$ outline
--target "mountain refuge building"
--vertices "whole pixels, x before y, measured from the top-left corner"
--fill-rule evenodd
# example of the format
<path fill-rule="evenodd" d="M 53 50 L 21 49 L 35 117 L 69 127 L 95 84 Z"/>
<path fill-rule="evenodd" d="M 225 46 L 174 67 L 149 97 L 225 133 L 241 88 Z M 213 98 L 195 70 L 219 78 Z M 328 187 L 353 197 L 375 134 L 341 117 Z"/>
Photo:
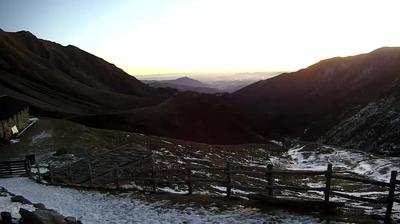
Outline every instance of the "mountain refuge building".
<path fill-rule="evenodd" d="M 3 95 L 4 96 L 0 96 L 0 142 L 9 141 L 13 136 L 18 134 L 22 130 L 29 124 L 29 107 L 27 103 L 11 97 Z"/>

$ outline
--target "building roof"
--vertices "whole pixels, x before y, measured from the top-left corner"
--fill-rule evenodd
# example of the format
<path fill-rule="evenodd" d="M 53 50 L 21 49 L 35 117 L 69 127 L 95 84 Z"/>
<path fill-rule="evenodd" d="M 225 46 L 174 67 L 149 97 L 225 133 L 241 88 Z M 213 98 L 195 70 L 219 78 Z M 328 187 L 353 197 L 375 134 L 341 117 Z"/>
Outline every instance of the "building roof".
<path fill-rule="evenodd" d="M 16 113 L 19 112 L 25 108 L 29 106 L 27 103 L 11 97 L 7 96 L 0 96 L 0 120 L 6 119 L 10 117 Z"/>

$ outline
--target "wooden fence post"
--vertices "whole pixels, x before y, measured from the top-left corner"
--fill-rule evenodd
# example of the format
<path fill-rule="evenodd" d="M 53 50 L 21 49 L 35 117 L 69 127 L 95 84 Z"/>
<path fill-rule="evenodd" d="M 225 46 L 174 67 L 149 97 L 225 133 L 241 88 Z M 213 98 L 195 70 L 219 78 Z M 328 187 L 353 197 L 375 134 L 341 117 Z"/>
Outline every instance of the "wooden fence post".
<path fill-rule="evenodd" d="M 273 186 L 274 182 L 272 173 L 273 167 L 273 165 L 272 164 L 268 164 L 267 167 L 267 178 L 268 186 L 271 187 Z M 273 196 L 273 190 L 272 188 L 268 188 L 268 194 L 269 196 Z"/>
<path fill-rule="evenodd" d="M 26 168 L 27 175 L 30 179 L 31 177 L 31 165 L 30 161 L 26 159 L 25 163 L 26 162 L 25 166 L 26 164 L 25 170 Z"/>
<path fill-rule="evenodd" d="M 330 162 L 327 167 L 327 170 L 325 175 L 326 179 L 326 182 L 324 194 L 325 197 L 324 198 L 325 202 L 329 202 L 331 189 L 331 185 L 332 169 L 332 165 Z"/>
<path fill-rule="evenodd" d="M 51 164 L 48 164 L 48 167 L 50 175 L 50 182 L 53 186 L 54 182 L 54 172 L 52 167 Z"/>
<path fill-rule="evenodd" d="M 42 179 L 40 171 L 39 163 L 38 162 L 34 165 L 36 165 L 37 173 L 37 181 L 40 182 L 42 181 Z"/>
<path fill-rule="evenodd" d="M 24 163 L 25 167 L 26 174 L 29 178 L 30 176 L 30 163 L 28 159 L 26 159 Z"/>
<path fill-rule="evenodd" d="M 231 178 L 231 168 L 230 163 L 228 160 L 226 163 L 226 170 L 227 178 L 226 193 L 227 198 L 230 198 L 231 196 L 232 181 Z"/>
<path fill-rule="evenodd" d="M 186 163 L 186 171 L 187 177 L 188 193 L 190 195 L 192 195 L 193 191 L 192 180 L 192 172 L 190 168 L 191 163 L 189 162 L 190 163 Z"/>
<path fill-rule="evenodd" d="M 393 205 L 394 200 L 395 192 L 396 185 L 397 171 L 392 171 L 391 174 L 389 190 L 389 193 L 387 201 L 387 207 L 385 217 L 385 221 L 388 222 L 391 220 L 391 217 Z"/>
<path fill-rule="evenodd" d="M 93 175 L 92 167 L 90 162 L 88 162 L 89 179 L 89 187 L 93 187 L 94 182 Z"/>
<path fill-rule="evenodd" d="M 11 162 L 9 162 L 7 163 L 9 175 L 11 176 L 12 174 Z"/>
<path fill-rule="evenodd" d="M 73 178 L 72 167 L 70 164 L 67 169 L 67 173 L 70 184 L 73 184 Z"/>
<path fill-rule="evenodd" d="M 152 189 L 153 193 L 156 193 L 157 191 L 156 177 L 155 168 L 154 170 L 154 165 L 152 165 L 151 171 L 151 175 Z"/>
<path fill-rule="evenodd" d="M 115 165 L 114 172 L 114 182 L 115 180 L 116 189 L 119 189 L 120 188 L 119 179 L 119 169 L 118 165 Z"/>

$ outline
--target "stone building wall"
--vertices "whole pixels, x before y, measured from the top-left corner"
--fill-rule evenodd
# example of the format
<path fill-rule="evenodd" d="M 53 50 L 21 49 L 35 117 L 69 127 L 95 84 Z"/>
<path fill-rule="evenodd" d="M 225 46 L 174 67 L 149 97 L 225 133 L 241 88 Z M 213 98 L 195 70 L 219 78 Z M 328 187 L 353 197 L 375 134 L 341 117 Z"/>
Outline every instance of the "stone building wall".
<path fill-rule="evenodd" d="M 4 135 L 3 122 L 4 121 L 0 120 L 0 143 L 1 141 L 4 137 Z"/>
<path fill-rule="evenodd" d="M 0 121 L 0 140 L 7 140 L 11 138 L 12 137 L 12 133 L 11 129 L 13 126 L 17 126 L 18 130 L 19 131 L 23 130 L 28 124 L 29 118 L 29 108 L 22 109 L 24 110 L 18 112 L 12 116 L 7 119 L 3 120 Z"/>

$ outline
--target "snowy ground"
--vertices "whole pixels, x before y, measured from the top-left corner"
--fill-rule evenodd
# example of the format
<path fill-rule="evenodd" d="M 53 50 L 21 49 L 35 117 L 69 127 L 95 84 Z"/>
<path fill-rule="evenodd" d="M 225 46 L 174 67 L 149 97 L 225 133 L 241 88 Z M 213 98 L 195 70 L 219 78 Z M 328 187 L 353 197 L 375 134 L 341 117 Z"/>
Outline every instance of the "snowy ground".
<path fill-rule="evenodd" d="M 284 154 L 273 158 L 274 161 L 278 163 L 285 164 L 285 169 L 306 170 L 325 170 L 328 163 L 332 163 L 335 172 L 339 171 L 352 173 L 372 179 L 389 182 L 390 177 L 390 171 L 395 170 L 400 171 L 400 157 L 387 157 L 375 155 L 366 152 L 354 150 L 350 150 L 321 145 L 316 148 L 307 148 L 307 145 L 300 145 L 300 144 L 291 148 Z"/>
<path fill-rule="evenodd" d="M 187 207 L 183 209 L 178 207 L 167 207 L 162 205 L 166 203 L 162 201 L 156 203 L 150 202 L 135 198 L 135 196 L 130 194 L 121 194 L 117 195 L 90 191 L 82 191 L 73 189 L 41 185 L 37 184 L 26 178 L 13 178 L 11 179 L 0 179 L 0 185 L 12 192 L 16 194 L 22 195 L 34 203 L 43 203 L 48 208 L 56 210 L 65 216 L 73 216 L 81 219 L 85 224 L 118 223 L 149 223 L 153 224 L 158 223 L 262 223 L 321 223 L 320 219 L 305 215 L 297 215 L 277 210 L 266 213 L 256 209 L 239 206 L 225 210 L 221 210 L 217 207 L 202 208 Z M 0 200 L 0 208 L 6 210 L 8 204 Z"/>
<path fill-rule="evenodd" d="M 0 196 L 0 210 L 1 212 L 5 211 L 10 212 L 13 218 L 20 218 L 19 209 L 22 208 L 23 208 L 30 211 L 36 210 L 35 209 L 33 206 L 33 205 L 22 204 L 17 202 L 11 202 L 11 196 L 7 194 L 1 195 Z"/>
<path fill-rule="evenodd" d="M 225 166 L 227 159 L 233 165 L 238 165 L 263 168 L 272 163 L 276 169 L 282 169 L 325 170 L 328 163 L 332 163 L 335 172 L 347 172 L 374 179 L 388 182 L 391 170 L 400 170 L 400 157 L 387 157 L 366 152 L 339 148 L 313 143 L 290 141 L 281 142 L 272 140 L 267 144 L 231 145 L 211 145 L 125 132 L 107 130 L 93 129 L 69 122 L 53 119 L 41 118 L 39 122 L 21 136 L 20 142 L 4 146 L 0 152 L 0 157 L 4 159 L 11 158 L 23 158 L 28 153 L 33 153 L 37 155 L 37 160 L 46 165 L 49 158 L 54 166 L 59 166 L 74 162 L 91 155 L 104 155 L 108 153 L 115 153 L 118 147 L 126 145 L 139 145 L 152 151 L 156 167 L 161 169 L 176 168 L 183 168 L 187 162 L 197 166 Z M 156 220 L 166 220 L 163 222 L 181 222 L 185 220 L 192 222 L 239 223 L 249 223 L 275 222 L 281 218 L 282 222 L 291 223 L 290 218 L 303 219 L 307 222 L 315 222 L 314 218 L 278 213 L 263 213 L 257 210 L 248 210 L 241 208 L 221 211 L 213 209 L 169 209 L 163 208 L 161 202 L 156 204 L 140 199 L 128 200 L 126 195 L 118 196 L 37 185 L 23 179 L 0 180 L 0 185 L 17 194 L 21 194 L 35 202 L 42 202 L 51 208 L 55 208 L 65 215 L 80 216 L 88 223 L 96 223 L 99 219 L 104 223 L 112 223 L 104 221 L 104 217 L 117 220 L 121 223 L 129 223 L 134 221 L 152 223 Z M 349 194 L 376 197 L 384 197 L 387 193 L 387 189 L 371 187 L 364 184 L 354 184 L 344 181 L 334 180 L 332 185 Z M 278 184 L 299 185 L 314 187 L 324 186 L 324 178 L 277 178 L 273 180 Z M 263 179 L 241 175 L 232 176 L 234 181 L 260 187 L 266 184 Z M 199 194 L 213 194 L 222 195 L 218 191 L 224 191 L 225 187 L 218 185 L 212 185 L 204 186 L 196 185 L 194 191 Z M 382 208 L 374 208 L 367 204 L 344 200 L 348 204 L 362 209 L 368 214 L 384 214 Z M 181 187 L 171 186 L 162 186 L 162 191 L 178 193 L 186 193 L 186 185 Z M 194 175 L 217 179 L 223 177 L 210 174 L 204 171 L 195 171 Z M 394 211 L 394 217 L 400 218 L 400 205 L 395 202 Z M 307 196 L 322 199 L 323 195 L 312 192 Z M 123 183 L 128 186 L 132 186 L 133 182 Z M 69 195 L 64 200 L 61 195 Z M 296 195 L 300 197 L 305 195 L 301 193 Z M 56 151 L 58 156 L 52 156 Z M 238 192 L 234 189 L 234 193 L 247 193 Z M 282 192 L 283 196 L 288 192 Z M 170 217 L 179 217 L 174 219 Z"/>

